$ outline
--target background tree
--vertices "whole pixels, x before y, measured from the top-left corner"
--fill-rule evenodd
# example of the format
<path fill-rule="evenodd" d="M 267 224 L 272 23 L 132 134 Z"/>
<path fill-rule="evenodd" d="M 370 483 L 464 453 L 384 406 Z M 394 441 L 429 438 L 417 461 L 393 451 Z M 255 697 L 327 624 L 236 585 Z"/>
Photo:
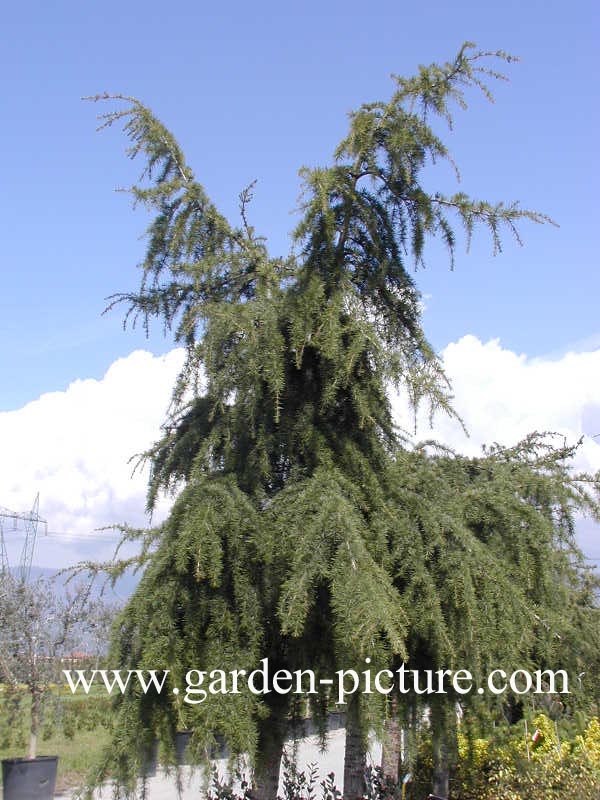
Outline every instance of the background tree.
<path fill-rule="evenodd" d="M 52 700 L 56 700 L 56 683 L 62 666 L 60 660 L 85 643 L 91 632 L 93 620 L 103 603 L 90 597 L 91 584 L 82 582 L 64 592 L 59 592 L 52 581 L 43 578 L 31 583 L 20 580 L 8 571 L 3 571 L 0 586 L 0 677 L 5 686 L 11 704 L 13 720 L 18 721 L 29 714 L 29 739 L 28 758 L 36 758 L 39 731 L 45 714 L 47 720 L 53 716 Z"/>
<path fill-rule="evenodd" d="M 424 483 L 417 489 L 405 489 L 406 442 L 394 427 L 388 395 L 391 385 L 404 390 L 415 408 L 423 401 L 452 414 L 447 380 L 421 328 L 419 294 L 408 271 L 423 260 L 426 239 L 440 236 L 454 262 L 457 224 L 469 240 L 476 226 L 488 228 L 496 252 L 504 230 L 518 237 L 517 224 L 524 219 L 540 223 L 549 218 L 518 207 L 425 190 L 422 176 L 435 164 L 453 159 L 431 123 L 437 116 L 452 125 L 452 107 L 466 107 L 465 91 L 475 86 L 491 97 L 486 80 L 504 77 L 485 66 L 487 59 L 513 61 L 508 54 L 480 52 L 467 42 L 450 64 L 422 67 L 413 78 L 395 77 L 391 100 L 366 104 L 350 115 L 350 127 L 329 168 L 303 169 L 304 199 L 290 257 L 273 259 L 247 220 L 251 186 L 240 195 L 241 226 L 233 227 L 215 208 L 195 178 L 172 134 L 138 100 L 116 96 L 128 106 L 103 116 L 102 127 L 122 121 L 131 143 L 130 156 L 145 158 L 144 176 L 130 191 L 153 213 L 139 291 L 111 298 L 127 306 L 126 321 L 163 324 L 186 349 L 186 361 L 174 391 L 173 406 L 162 437 L 145 455 L 151 471 L 147 506 L 153 509 L 159 491 L 182 491 L 167 522 L 147 535 L 140 561 L 146 572 L 115 633 L 114 653 L 121 665 L 172 664 L 174 677 L 192 662 L 204 668 L 253 665 L 266 655 L 275 667 L 314 665 L 324 670 L 361 663 L 368 653 L 374 666 L 426 652 L 468 654 L 469 628 L 454 601 L 463 592 L 470 602 L 488 598 L 513 635 L 512 614 L 522 599 L 499 593 L 514 579 L 515 569 L 472 531 L 446 491 L 438 507 L 426 486 L 439 484 L 455 468 L 462 482 L 469 473 L 463 463 L 424 458 L 419 465 Z M 194 727 L 198 756 L 218 726 L 235 750 L 257 754 L 256 789 L 258 796 L 274 797 L 286 720 L 293 707 L 270 696 L 208 699 L 193 715 L 165 695 L 125 696 L 120 700 L 121 732 L 113 754 L 123 766 L 130 747 L 161 728 L 172 736 L 178 719 Z M 345 796 L 361 794 L 366 729 L 386 712 L 380 702 L 369 708 L 361 701 L 349 716 Z M 477 594 L 472 581 L 443 571 L 446 555 L 458 568 L 466 551 L 472 576 L 494 566 L 493 579 Z M 408 614 L 407 605 L 416 595 L 420 581 L 431 590 L 423 621 Z M 474 654 L 490 660 L 498 640 L 483 637 Z M 454 607 L 456 631 L 439 621 Z M 405 555 L 415 570 L 407 577 L 400 566 Z M 427 555 L 434 541 L 436 559 Z"/>

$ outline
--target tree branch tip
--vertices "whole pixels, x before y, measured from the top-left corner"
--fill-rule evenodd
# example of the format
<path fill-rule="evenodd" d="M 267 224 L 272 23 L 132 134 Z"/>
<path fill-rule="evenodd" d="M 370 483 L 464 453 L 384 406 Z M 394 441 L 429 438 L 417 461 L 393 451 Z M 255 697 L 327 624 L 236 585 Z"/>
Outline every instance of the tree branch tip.
<path fill-rule="evenodd" d="M 119 93 L 113 93 L 106 91 L 92 95 L 82 96 L 80 100 L 86 101 L 97 102 L 105 100 L 114 100 L 125 101 L 137 106 L 142 106 L 142 103 L 137 98 Z"/>

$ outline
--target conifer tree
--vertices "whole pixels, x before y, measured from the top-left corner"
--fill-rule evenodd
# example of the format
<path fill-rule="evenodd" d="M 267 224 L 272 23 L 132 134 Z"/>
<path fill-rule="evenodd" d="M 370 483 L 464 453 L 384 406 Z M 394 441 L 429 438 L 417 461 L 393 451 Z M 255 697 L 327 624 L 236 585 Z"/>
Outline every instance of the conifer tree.
<path fill-rule="evenodd" d="M 395 584 L 412 613 L 407 647 L 414 670 L 467 669 L 475 676 L 475 686 L 486 687 L 486 675 L 500 666 L 508 675 L 517 670 L 565 669 L 570 677 L 572 707 L 598 700 L 597 686 L 589 682 L 585 692 L 577 690 L 576 676 L 585 671 L 596 673 L 600 640 L 600 611 L 597 601 L 598 580 L 586 566 L 575 540 L 575 515 L 586 512 L 599 519 L 598 477 L 574 473 L 570 467 L 576 448 L 554 442 L 549 434 L 532 434 L 513 448 L 492 447 L 479 458 L 466 458 L 447 451 L 432 453 L 423 448 L 397 454 L 388 500 L 395 506 L 388 514 L 396 521 L 393 538 Z M 476 694 L 442 696 L 442 703 L 412 693 L 400 699 L 404 724 L 430 706 L 435 738 L 452 742 L 456 719 L 454 708 L 458 702 L 466 714 L 480 716 L 485 707 L 501 711 L 507 696 L 493 698 L 486 689 L 485 699 Z M 448 795 L 448 763 L 439 766 L 441 784 L 433 787 L 435 794 Z"/>
<path fill-rule="evenodd" d="M 457 224 L 469 239 L 477 226 L 489 230 L 494 252 L 500 251 L 503 232 L 517 236 L 520 221 L 548 222 L 544 215 L 509 205 L 425 190 L 422 173 L 440 161 L 454 162 L 432 125 L 436 116 L 451 125 L 453 107 L 466 108 L 466 90 L 476 87 L 491 99 L 486 81 L 504 77 L 486 66 L 489 60 L 513 61 L 508 54 L 480 52 L 467 42 L 450 64 L 421 67 L 414 78 L 395 77 L 391 100 L 366 104 L 350 115 L 349 130 L 329 167 L 302 169 L 304 199 L 289 258 L 273 258 L 248 221 L 252 186 L 240 194 L 241 223 L 235 227 L 213 206 L 172 135 L 139 100 L 119 96 L 96 98 L 123 101 L 126 107 L 103 116 L 102 127 L 122 122 L 131 143 L 130 156 L 145 159 L 144 176 L 130 191 L 153 214 L 138 291 L 114 296 L 109 307 L 125 302 L 127 320 L 147 326 L 158 320 L 187 352 L 162 438 L 144 455 L 150 465 L 149 510 L 162 490 L 179 493 L 167 522 L 142 536 L 143 578 L 114 631 L 113 654 L 122 666 L 169 667 L 174 686 L 191 664 L 203 669 L 253 668 L 266 656 L 273 668 L 310 668 L 321 674 L 362 664 L 368 655 L 375 669 L 408 658 L 418 665 L 472 657 L 481 668 L 506 651 L 513 660 L 539 645 L 532 608 L 539 603 L 545 620 L 556 607 L 548 589 L 553 576 L 562 576 L 561 622 L 572 599 L 566 576 L 580 587 L 569 556 L 557 549 L 555 511 L 584 504 L 562 472 L 542 497 L 544 464 L 528 462 L 528 451 L 516 453 L 503 471 L 499 453 L 478 463 L 411 452 L 394 425 L 387 391 L 393 386 L 407 393 L 411 403 L 453 414 L 446 376 L 421 327 L 419 295 L 410 270 L 424 261 L 427 238 L 440 237 L 454 263 Z M 225 735 L 232 751 L 255 755 L 255 794 L 260 798 L 275 797 L 286 722 L 299 708 L 274 692 L 264 695 L 209 696 L 195 708 L 168 694 L 124 695 L 119 701 L 116 743 L 109 754 L 123 781 L 133 782 L 147 742 L 159 731 L 172 742 L 176 726 L 193 726 L 196 758 L 208 755 L 215 730 Z M 366 730 L 385 716 L 385 702 L 351 704 L 344 795 L 361 794 Z M 502 623 L 497 634 L 476 620 L 479 604 Z M 531 571 L 531 587 L 517 594 L 505 590 Z M 481 502 L 481 518 L 456 494 L 461 492 Z M 321 697 L 313 706 L 322 724 L 327 702 Z M 524 518 L 527 535 L 510 526 Z M 487 487 L 486 470 L 499 475 Z M 500 513 L 508 497 L 512 515 Z M 505 533 L 513 548 L 503 553 Z M 523 618 L 528 632 L 521 645 Z"/>

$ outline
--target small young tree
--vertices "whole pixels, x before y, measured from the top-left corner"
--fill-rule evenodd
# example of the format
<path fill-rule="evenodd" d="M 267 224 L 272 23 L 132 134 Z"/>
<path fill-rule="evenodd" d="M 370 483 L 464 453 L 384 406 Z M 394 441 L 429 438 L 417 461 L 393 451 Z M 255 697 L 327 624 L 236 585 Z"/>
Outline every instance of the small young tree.
<path fill-rule="evenodd" d="M 0 678 L 14 699 L 20 699 L 18 706 L 21 715 L 30 713 L 28 758 L 33 759 L 37 756 L 39 730 L 53 690 L 60 677 L 60 659 L 82 645 L 97 603 L 90 601 L 90 584 L 81 583 L 71 590 L 58 593 L 54 581 L 43 578 L 31 583 L 25 582 L 7 570 L 1 575 L 0 592 Z"/>

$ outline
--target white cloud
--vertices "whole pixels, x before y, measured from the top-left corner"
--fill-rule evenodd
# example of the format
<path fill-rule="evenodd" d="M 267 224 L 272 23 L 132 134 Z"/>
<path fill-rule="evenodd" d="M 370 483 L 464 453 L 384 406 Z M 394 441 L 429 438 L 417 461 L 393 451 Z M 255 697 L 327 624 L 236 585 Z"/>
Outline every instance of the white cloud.
<path fill-rule="evenodd" d="M 125 521 L 136 526 L 147 523 L 144 513 L 147 471 L 131 474 L 133 466 L 129 459 L 156 441 L 169 404 L 172 387 L 184 359 L 181 349 L 160 358 L 139 350 L 113 364 L 101 380 L 78 380 L 65 391 L 45 395 L 17 411 L 0 413 L 0 505 L 20 511 L 29 509 L 37 491 L 40 495 L 40 513 L 48 520 L 50 531 L 62 531 L 84 536 L 98 527 Z M 461 452 L 477 454 L 483 443 L 513 444 L 532 430 L 555 430 L 574 442 L 587 433 L 577 458 L 577 467 L 593 471 L 600 470 L 600 439 L 590 438 L 600 431 L 600 351 L 569 353 L 554 360 L 529 358 L 504 349 L 497 340 L 484 343 L 470 335 L 448 345 L 442 355 L 448 375 L 452 381 L 456 408 L 471 432 L 468 439 L 456 422 L 439 415 L 430 430 L 424 413 L 418 417 L 417 439 L 435 438 Z M 87 557 L 92 540 L 47 538 L 39 541 L 35 562 L 51 566 Z M 403 400 L 395 397 L 394 408 L 399 423 L 411 430 L 413 420 Z M 588 552 L 600 553 L 594 528 L 585 527 Z M 99 546 L 99 534 L 93 535 L 94 549 L 108 555 L 108 548 Z M 157 518 L 167 511 L 170 502 L 164 500 Z"/>
<path fill-rule="evenodd" d="M 417 418 L 417 439 L 434 438 L 463 453 L 474 454 L 480 452 L 482 444 L 498 443 L 505 446 L 514 444 L 533 431 L 552 431 L 564 435 L 569 443 L 576 443 L 582 435 L 584 439 L 577 457 L 576 466 L 581 469 L 596 471 L 600 469 L 600 439 L 593 439 L 593 434 L 600 433 L 600 351 L 569 353 L 556 360 L 532 359 L 503 348 L 497 339 L 484 343 L 471 334 L 446 347 L 442 354 L 445 369 L 451 381 L 454 398 L 453 405 L 467 427 L 469 437 L 463 433 L 460 425 L 443 415 L 436 416 L 431 430 L 424 408 Z M 408 429 L 413 427 L 413 418 L 402 398 L 394 397 L 394 410 L 399 423 Z"/>
<path fill-rule="evenodd" d="M 129 463 L 130 458 L 145 450 L 157 439 L 169 404 L 172 388 L 183 361 L 183 351 L 175 350 L 165 356 L 157 357 L 140 350 L 113 363 L 101 380 L 77 380 L 65 391 L 46 394 L 17 411 L 0 413 L 0 441 L 3 447 L 0 462 L 0 505 L 16 511 L 28 511 L 36 494 L 40 493 L 40 515 L 48 521 L 49 530 L 78 535 L 90 534 L 97 527 L 126 521 L 134 525 L 148 524 L 144 513 L 147 476 L 147 470 L 140 470 L 132 477 L 134 462 Z M 48 541 L 39 540 L 39 545 L 53 564 L 65 561 L 55 555 L 55 548 L 67 548 L 67 539 L 48 537 Z M 84 551 L 74 540 L 69 545 L 69 552 Z M 10 554 L 13 562 L 19 539 L 16 535 Z M 7 542 L 13 540 L 7 531 Z"/>

